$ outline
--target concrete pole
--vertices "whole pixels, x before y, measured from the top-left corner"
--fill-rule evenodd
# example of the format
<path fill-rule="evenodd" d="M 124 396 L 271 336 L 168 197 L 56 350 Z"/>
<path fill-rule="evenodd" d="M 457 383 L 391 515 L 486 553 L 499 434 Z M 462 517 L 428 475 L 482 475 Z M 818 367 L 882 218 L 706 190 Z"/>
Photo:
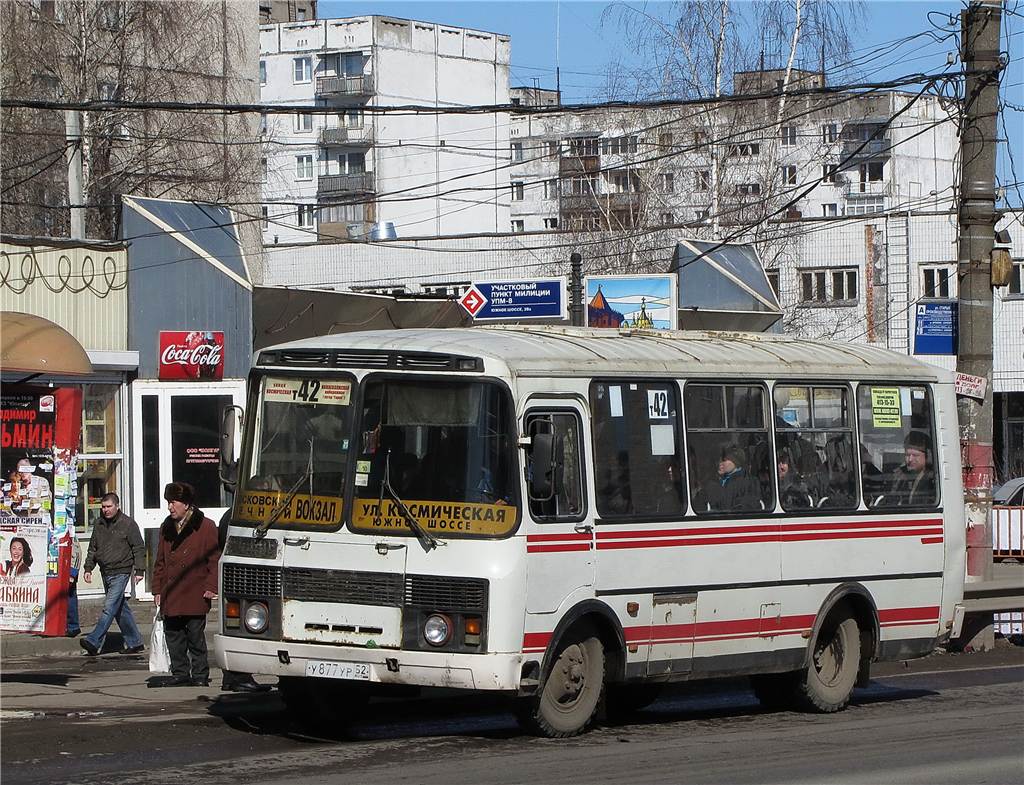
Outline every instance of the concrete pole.
<path fill-rule="evenodd" d="M 65 116 L 68 165 L 68 198 L 70 206 L 70 239 L 85 239 L 85 212 L 83 190 L 83 169 L 81 123 L 81 116 L 78 110 L 65 110 Z"/>
<path fill-rule="evenodd" d="M 992 578 L 992 533 L 990 527 L 993 473 L 993 402 L 991 385 L 993 365 L 993 297 L 991 285 L 991 257 L 996 219 L 995 168 L 996 161 L 1000 33 L 1002 5 L 1001 0 L 973 0 L 962 13 L 962 56 L 966 73 L 963 125 L 961 129 L 958 256 L 959 278 L 959 339 L 957 371 L 987 379 L 984 401 L 962 396 L 958 400 L 968 545 L 968 580 L 981 581 Z M 994 645 L 991 613 L 967 623 L 961 643 L 973 649 L 988 649 Z"/>
<path fill-rule="evenodd" d="M 571 266 L 570 289 L 570 317 L 572 326 L 585 326 L 583 304 L 582 271 L 582 259 L 581 254 L 573 252 L 570 257 Z"/>

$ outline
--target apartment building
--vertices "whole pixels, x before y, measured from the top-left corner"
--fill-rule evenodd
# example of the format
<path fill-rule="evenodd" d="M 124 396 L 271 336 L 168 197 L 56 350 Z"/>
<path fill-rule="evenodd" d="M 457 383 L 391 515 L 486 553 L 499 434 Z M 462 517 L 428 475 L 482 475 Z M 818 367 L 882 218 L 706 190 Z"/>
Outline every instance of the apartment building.
<path fill-rule="evenodd" d="M 260 78 L 262 103 L 279 111 L 266 113 L 263 122 L 263 236 L 265 244 L 315 242 L 324 238 L 375 238 L 374 225 L 393 224 L 397 236 L 443 236 L 461 233 L 507 231 L 509 224 L 508 115 L 503 113 L 472 114 L 452 111 L 464 106 L 508 104 L 509 37 L 503 35 L 379 15 L 263 25 L 260 29 Z M 383 107 L 415 106 L 436 111 L 385 111 Z M 318 111 L 279 112 L 290 107 L 316 107 Z"/>
<path fill-rule="evenodd" d="M 583 113 L 549 113 L 513 116 L 511 123 L 511 231 L 562 229 L 579 231 L 614 230 L 678 225 L 739 226 L 772 217 L 800 218 L 868 215 L 899 209 L 946 209 L 952 202 L 957 131 L 948 102 L 931 94 L 923 96 L 897 91 L 800 95 L 798 91 L 825 85 L 820 73 L 795 71 L 788 89 L 797 95 L 765 97 L 780 85 L 781 71 L 735 73 L 733 97 L 751 96 L 748 100 L 667 109 L 635 107 Z M 550 106 L 555 92 L 513 87 L 511 99 L 523 105 Z"/>

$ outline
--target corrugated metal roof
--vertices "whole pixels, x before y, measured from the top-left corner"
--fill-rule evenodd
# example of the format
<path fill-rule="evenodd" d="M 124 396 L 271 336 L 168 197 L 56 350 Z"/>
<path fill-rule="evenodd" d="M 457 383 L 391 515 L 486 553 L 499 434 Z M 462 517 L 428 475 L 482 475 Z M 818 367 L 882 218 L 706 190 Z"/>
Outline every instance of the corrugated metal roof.
<path fill-rule="evenodd" d="M 496 371 L 495 363 L 506 365 L 514 375 L 639 374 L 670 374 L 772 377 L 781 374 L 828 378 L 864 378 L 883 379 L 903 377 L 950 381 L 952 374 L 908 356 L 865 345 L 843 344 L 757 333 L 676 331 L 623 331 L 553 326 L 489 326 L 458 329 L 399 330 L 356 332 L 311 338 L 267 348 L 296 350 L 355 349 L 407 352 L 434 352 L 483 357 L 490 373 Z"/>

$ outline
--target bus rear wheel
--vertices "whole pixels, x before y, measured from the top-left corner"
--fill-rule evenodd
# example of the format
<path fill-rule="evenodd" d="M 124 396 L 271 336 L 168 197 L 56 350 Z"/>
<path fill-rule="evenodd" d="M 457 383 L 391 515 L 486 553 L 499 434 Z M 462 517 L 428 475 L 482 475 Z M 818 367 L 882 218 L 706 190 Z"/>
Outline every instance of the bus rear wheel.
<path fill-rule="evenodd" d="M 578 735 L 588 728 L 593 721 L 603 694 L 605 677 L 605 658 L 603 645 L 597 635 L 589 631 L 565 637 L 560 645 L 556 657 L 539 695 L 521 700 L 517 706 L 517 719 L 526 730 L 550 738 L 562 738 Z"/>
<path fill-rule="evenodd" d="M 800 702 L 804 708 L 821 713 L 830 713 L 842 710 L 849 702 L 857 677 L 860 659 L 860 631 L 856 620 L 846 613 L 827 620 L 816 638 L 810 662 L 799 680 L 797 694 Z"/>

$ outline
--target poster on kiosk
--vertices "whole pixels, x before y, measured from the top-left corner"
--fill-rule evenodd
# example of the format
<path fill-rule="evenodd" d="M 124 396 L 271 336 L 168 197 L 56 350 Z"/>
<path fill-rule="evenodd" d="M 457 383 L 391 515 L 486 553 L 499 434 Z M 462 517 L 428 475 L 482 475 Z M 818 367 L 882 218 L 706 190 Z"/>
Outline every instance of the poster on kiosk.
<path fill-rule="evenodd" d="M 0 573 L 0 630 L 60 636 L 66 632 L 66 614 L 75 523 L 77 491 L 77 453 L 81 424 L 82 391 L 74 388 L 46 388 L 6 385 L 0 397 Z"/>

